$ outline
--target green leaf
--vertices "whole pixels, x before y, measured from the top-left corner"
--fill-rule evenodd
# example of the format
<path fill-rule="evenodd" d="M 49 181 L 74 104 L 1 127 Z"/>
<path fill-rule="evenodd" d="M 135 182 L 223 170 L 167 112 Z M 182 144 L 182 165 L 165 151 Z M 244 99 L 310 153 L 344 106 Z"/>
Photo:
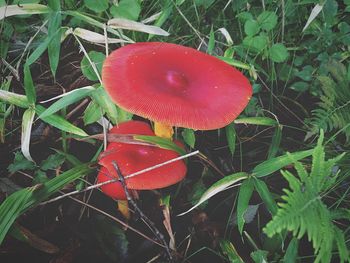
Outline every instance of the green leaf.
<path fill-rule="evenodd" d="M 268 262 L 267 259 L 268 251 L 260 250 L 255 250 L 257 251 L 253 251 L 250 255 L 254 262 L 257 263 L 264 263 Z"/>
<path fill-rule="evenodd" d="M 229 240 L 224 239 L 220 241 L 220 247 L 224 255 L 225 254 L 228 258 L 230 263 L 244 263 L 243 259 L 242 259 L 233 245 Z"/>
<path fill-rule="evenodd" d="M 297 238 L 292 238 L 291 241 L 290 241 L 283 259 L 283 262 L 288 263 L 295 263 L 297 260 L 298 254 L 298 250 L 299 242 Z"/>
<path fill-rule="evenodd" d="M 140 2 L 139 0 L 120 0 L 118 4 L 114 4 L 110 9 L 110 12 L 114 18 L 124 18 L 136 21 L 138 18 L 141 11 L 141 7 Z"/>
<path fill-rule="evenodd" d="M 57 114 L 52 114 L 52 115 L 42 118 L 41 119 L 45 122 L 61 130 L 71 133 L 81 136 L 88 136 L 88 134 L 83 131 L 83 130 L 72 124 L 60 116 L 56 115 Z M 37 114 L 39 115 L 43 113 L 46 109 L 42 106 L 40 105 L 36 105 L 35 109 Z"/>
<path fill-rule="evenodd" d="M 274 133 L 272 139 L 272 141 L 269 148 L 268 155 L 267 159 L 271 159 L 271 158 L 275 157 L 279 149 L 282 137 L 282 125 L 277 125 Z"/>
<path fill-rule="evenodd" d="M 95 89 L 95 88 L 91 86 L 86 86 L 88 87 L 79 88 L 64 94 L 60 96 L 61 98 L 54 103 L 41 114 L 38 117 L 42 119 L 51 115 L 68 106 L 90 95 Z"/>
<path fill-rule="evenodd" d="M 273 44 L 269 50 L 269 56 L 273 62 L 279 63 L 283 62 L 288 58 L 289 54 L 287 49 L 283 44 L 279 43 L 275 44 Z"/>
<path fill-rule="evenodd" d="M 64 155 L 59 153 L 57 153 L 49 155 L 47 159 L 42 161 L 40 165 L 40 169 L 44 171 L 57 168 L 58 167 L 63 164 L 64 160 L 65 162 L 65 157 Z"/>
<path fill-rule="evenodd" d="M 19 151 L 15 153 L 15 155 L 13 163 L 9 165 L 7 169 L 8 169 L 9 173 L 13 174 L 14 173 L 18 171 L 28 170 L 32 170 L 36 169 L 36 166 L 34 162 L 30 161 L 24 157 L 24 155 Z"/>
<path fill-rule="evenodd" d="M 207 49 L 207 53 L 211 55 L 213 52 L 215 45 L 215 37 L 213 27 L 213 26 L 212 24 L 209 36 L 209 39 Z"/>
<path fill-rule="evenodd" d="M 23 108 L 28 108 L 29 106 L 29 102 L 27 97 L 26 96 L 3 90 L 0 89 L 0 100 L 1 100 L 7 103 Z"/>
<path fill-rule="evenodd" d="M 108 0 L 100 0 L 96 1 L 94 0 L 84 0 L 84 5 L 91 10 L 97 13 L 105 11 L 108 7 Z"/>
<path fill-rule="evenodd" d="M 238 229 L 241 235 L 242 235 L 243 229 L 245 223 L 245 219 L 244 216 L 248 208 L 249 202 L 253 192 L 254 188 L 253 180 L 249 179 L 248 179 L 244 181 L 240 187 L 239 192 L 237 206 L 237 221 Z"/>
<path fill-rule="evenodd" d="M 192 148 L 194 148 L 195 144 L 195 140 L 196 140 L 194 131 L 191 129 L 184 129 L 182 132 L 182 136 L 186 144 L 190 146 Z"/>
<path fill-rule="evenodd" d="M 257 177 L 263 177 L 271 174 L 275 172 L 292 163 L 293 162 L 290 157 L 289 154 L 286 154 L 281 156 L 273 158 L 262 163 L 258 165 L 253 169 L 252 174 L 253 175 Z M 313 154 L 313 149 L 309 149 L 311 150 L 302 151 L 291 153 L 290 154 L 293 158 L 295 160 L 299 160 L 305 158 Z"/>
<path fill-rule="evenodd" d="M 30 154 L 30 143 L 31 131 L 34 118 L 35 114 L 35 110 L 33 108 L 29 108 L 24 112 L 22 120 L 21 143 L 21 150 L 25 158 L 26 158 L 30 161 L 34 161 L 33 160 Z"/>
<path fill-rule="evenodd" d="M 59 34 L 61 26 L 61 13 L 59 12 L 52 12 L 49 19 L 48 30 L 48 38 L 52 40 L 48 43 L 48 53 L 50 66 L 53 76 L 55 76 L 59 61 L 61 42 L 61 34 Z M 58 2 L 59 4 L 59 1 L 52 1 L 54 2 Z"/>
<path fill-rule="evenodd" d="M 24 66 L 24 86 L 26 95 L 29 103 L 31 104 L 35 104 L 36 100 L 36 93 L 33 81 L 29 65 L 26 63 Z"/>
<path fill-rule="evenodd" d="M 251 66 L 247 64 L 232 58 L 219 56 L 216 56 L 216 57 L 230 65 L 235 66 L 235 67 L 244 69 L 249 70 L 251 69 Z"/>
<path fill-rule="evenodd" d="M 99 79 L 89 61 L 87 57 L 84 57 L 81 62 L 81 70 L 85 77 L 92 81 L 98 81 Z M 104 61 L 106 57 L 105 56 L 103 53 L 94 51 L 90 51 L 88 54 L 89 58 L 90 58 L 91 62 L 95 64 L 97 71 L 98 69 L 99 74 L 101 74 L 102 70 L 102 66 Z"/>
<path fill-rule="evenodd" d="M 269 31 L 273 29 L 277 24 L 277 19 L 278 19 L 277 15 L 273 12 L 269 11 L 265 11 L 259 15 L 257 19 L 258 23 L 260 24 L 261 28 L 267 31 Z"/>
<path fill-rule="evenodd" d="M 254 183 L 255 189 L 258 193 L 263 201 L 265 205 L 271 214 L 274 215 L 276 214 L 278 208 L 276 203 L 265 182 L 259 179 L 255 178 L 254 179 Z"/>
<path fill-rule="evenodd" d="M 136 140 L 153 144 L 158 146 L 161 148 L 175 151 L 181 155 L 185 155 L 186 153 L 186 151 L 182 148 L 177 145 L 171 140 L 164 138 L 163 138 L 156 136 L 139 135 L 135 135 L 134 138 Z"/>
<path fill-rule="evenodd" d="M 253 36 L 257 34 L 260 30 L 260 26 L 257 21 L 253 20 L 247 20 L 244 25 L 244 32 L 245 32 L 247 36 Z"/>
<path fill-rule="evenodd" d="M 86 108 L 84 112 L 83 118 L 85 126 L 86 125 L 91 124 L 98 121 L 100 119 L 101 119 L 104 113 L 104 112 L 100 106 L 94 101 L 91 101 L 87 107 Z"/>
<path fill-rule="evenodd" d="M 254 125 L 271 126 L 275 126 L 279 123 L 274 119 L 273 119 L 266 117 L 247 117 L 245 118 L 240 118 L 235 120 L 234 123 L 237 124 L 249 124 Z"/>
<path fill-rule="evenodd" d="M 205 185 L 204 184 L 202 179 L 200 179 L 191 187 L 191 191 L 189 194 L 189 199 L 192 205 L 194 205 L 199 201 L 201 197 L 207 189 Z M 203 202 L 205 203 L 202 203 L 201 207 L 203 206 L 204 208 L 207 204 L 207 202 Z"/>
<path fill-rule="evenodd" d="M 268 39 L 267 36 L 264 36 L 261 35 L 257 36 L 252 36 L 254 37 L 248 36 L 243 39 L 243 46 L 246 48 L 250 51 L 255 53 L 259 53 L 263 51 L 266 47 L 268 43 Z"/>
<path fill-rule="evenodd" d="M 178 215 L 179 216 L 186 214 L 194 209 L 200 205 L 204 202 L 208 200 L 215 195 L 225 190 L 232 185 L 238 182 L 247 178 L 249 178 L 247 174 L 243 172 L 238 172 L 240 173 L 237 173 L 226 176 L 222 179 L 213 184 L 201 197 L 197 204 L 193 206 L 188 210 Z"/>
<path fill-rule="evenodd" d="M 113 124 L 117 124 L 119 121 L 119 113 L 117 107 L 111 99 L 109 95 L 108 95 L 103 87 L 98 87 L 91 95 L 91 96 L 96 103 L 107 113 L 109 119 Z"/>
<path fill-rule="evenodd" d="M 54 11 L 60 11 L 61 9 L 61 4 L 60 2 L 62 1 L 58 0 L 48 0 L 48 6 Z M 40 2 L 39 0 L 38 2 Z"/>
<path fill-rule="evenodd" d="M 83 165 L 74 167 L 74 168 L 67 171 L 43 184 L 39 186 L 38 185 L 30 188 L 25 188 L 15 192 L 5 199 L 0 206 L 0 244 L 2 243 L 9 229 L 16 219 L 18 217 L 25 212 L 30 208 L 38 204 L 46 199 L 51 195 L 59 190 L 68 184 L 83 176 L 87 175 L 93 171 L 88 163 Z"/>
<path fill-rule="evenodd" d="M 225 127 L 226 134 L 226 138 L 228 143 L 228 146 L 232 156 L 234 156 L 235 149 L 236 137 L 236 132 L 235 127 L 233 122 Z"/>

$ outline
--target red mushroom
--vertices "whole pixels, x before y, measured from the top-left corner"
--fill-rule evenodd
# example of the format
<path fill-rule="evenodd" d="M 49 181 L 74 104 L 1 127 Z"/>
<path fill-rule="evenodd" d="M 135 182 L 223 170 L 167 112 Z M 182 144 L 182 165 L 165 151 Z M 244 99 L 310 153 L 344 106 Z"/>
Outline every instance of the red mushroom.
<path fill-rule="evenodd" d="M 247 78 L 239 71 L 220 60 L 212 56 L 205 54 L 194 49 L 170 43 L 150 42 L 130 44 L 111 53 L 104 63 L 102 74 L 104 87 L 116 104 L 128 111 L 143 117 L 165 125 L 204 130 L 218 129 L 229 124 L 240 114 L 247 104 L 252 94 L 252 88 Z"/>
<path fill-rule="evenodd" d="M 179 156 L 176 152 L 152 146 L 114 142 L 109 144 L 105 152 L 101 156 L 99 163 L 108 170 L 108 174 L 115 178 L 119 178 L 111 162 L 116 161 L 120 169 L 121 173 L 125 176 L 166 161 L 170 160 Z M 162 188 L 169 186 L 178 182 L 185 177 L 187 170 L 186 166 L 183 161 L 177 161 L 166 165 L 133 177 L 126 179 L 126 184 L 129 189 L 142 190 L 146 190 Z M 149 135 L 154 136 L 154 133 L 148 124 L 140 121 L 127 121 L 129 122 L 120 123 L 119 126 L 113 128 L 110 132 L 114 134 L 128 134 Z M 104 192 L 112 197 L 120 196 L 120 185 L 118 181 L 102 189 Z M 106 177 L 100 176 L 99 180 L 107 181 Z"/>
<path fill-rule="evenodd" d="M 122 200 L 126 200 L 126 195 L 121 183 L 118 180 L 117 182 L 106 184 L 102 186 L 101 187 L 102 192 L 114 199 Z M 115 179 L 115 178 L 111 176 L 107 168 L 103 167 L 101 167 L 97 177 L 97 181 L 98 183 L 102 183 L 110 180 Z"/>

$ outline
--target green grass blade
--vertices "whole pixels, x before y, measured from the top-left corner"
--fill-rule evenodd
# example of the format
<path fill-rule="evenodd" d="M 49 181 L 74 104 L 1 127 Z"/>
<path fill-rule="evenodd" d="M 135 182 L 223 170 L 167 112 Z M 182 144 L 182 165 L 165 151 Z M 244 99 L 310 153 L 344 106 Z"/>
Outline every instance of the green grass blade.
<path fill-rule="evenodd" d="M 48 53 L 50 66 L 53 76 L 55 76 L 59 61 L 61 42 L 61 36 L 62 35 L 57 32 L 61 27 L 61 20 L 62 22 L 61 13 L 59 12 L 52 12 L 50 18 L 49 17 L 48 32 L 48 38 L 52 40 L 48 43 Z"/>
<path fill-rule="evenodd" d="M 157 136 L 137 135 L 136 135 L 132 137 L 136 140 L 149 143 L 156 145 L 161 148 L 175 151 L 181 155 L 185 155 L 186 153 L 186 151 L 182 148 L 177 145 L 172 141 L 168 139 L 159 137 Z"/>
<path fill-rule="evenodd" d="M 35 114 L 35 110 L 33 108 L 29 108 L 24 112 L 22 120 L 22 124 L 21 141 L 21 150 L 23 154 L 26 158 L 27 159 L 33 162 L 33 160 L 30 154 L 30 149 L 29 151 L 30 143 L 31 131 L 34 118 Z"/>
<path fill-rule="evenodd" d="M 234 123 L 237 124 L 249 124 L 253 125 L 270 126 L 274 126 L 278 125 L 278 122 L 274 119 L 273 119 L 266 117 L 248 117 L 244 118 L 240 118 L 235 120 Z"/>
<path fill-rule="evenodd" d="M 40 186 L 39 187 L 25 188 L 15 192 L 5 199 L 5 200 L 0 206 L 0 245 L 11 226 L 14 222 L 18 216 L 22 214 L 30 208 L 38 204 L 48 198 L 48 197 L 62 188 L 66 185 L 74 181 L 82 176 L 86 175 L 93 171 L 89 166 L 89 164 L 84 164 L 71 169 L 52 179 Z"/>
<path fill-rule="evenodd" d="M 24 86 L 26 95 L 29 103 L 31 104 L 35 104 L 36 100 L 36 93 L 33 81 L 29 65 L 26 63 L 24 66 Z"/>
<path fill-rule="evenodd" d="M 268 155 L 267 159 L 270 159 L 275 157 L 277 153 L 278 152 L 282 137 L 282 125 L 277 125 L 275 131 L 273 135 L 271 144 L 269 148 Z"/>
<path fill-rule="evenodd" d="M 270 192 L 265 182 L 256 178 L 254 178 L 254 183 L 255 189 L 258 193 L 268 209 L 272 215 L 275 215 L 276 214 L 278 209 L 277 205 Z"/>
<path fill-rule="evenodd" d="M 3 90 L 0 90 L 0 100 L 4 101 L 6 103 L 17 106 L 23 108 L 28 108 L 29 106 L 29 102 L 27 97 L 26 96 L 11 92 Z"/>
<path fill-rule="evenodd" d="M 244 181 L 240 187 L 239 192 L 237 206 L 237 223 L 240 234 L 242 235 L 243 229 L 245 222 L 244 216 L 248 208 L 249 202 L 251 198 L 254 189 L 254 185 L 253 180 L 249 179 Z"/>
<path fill-rule="evenodd" d="M 263 177 L 271 174 L 279 170 L 295 161 L 305 158 L 313 154 L 313 149 L 308 150 L 296 152 L 295 153 L 291 153 L 289 154 L 293 157 L 292 161 L 288 154 L 273 158 L 262 163 L 258 165 L 253 169 L 252 174 L 253 175 L 257 177 Z"/>
<path fill-rule="evenodd" d="M 57 114 L 52 114 L 52 115 L 42 118 L 41 119 L 45 122 L 61 130 L 74 134 L 81 136 L 88 136 L 88 134 L 84 131 L 76 126 L 72 124 L 60 116 L 56 115 Z M 35 109 L 37 114 L 40 116 L 46 109 L 42 106 L 40 105 L 36 105 Z"/>
<path fill-rule="evenodd" d="M 215 195 L 225 190 L 230 186 L 234 184 L 247 178 L 248 178 L 248 174 L 247 174 L 243 172 L 239 172 L 239 173 L 232 174 L 225 177 L 215 183 L 210 187 L 204 193 L 196 204 L 188 210 L 178 215 L 179 216 L 186 214 L 194 209 Z"/>
<path fill-rule="evenodd" d="M 80 88 L 64 94 L 61 98 L 54 103 L 41 114 L 40 113 L 39 118 L 45 118 L 72 104 L 90 95 L 95 89 L 95 88 L 91 86 L 87 86 L 87 87 Z"/>
<path fill-rule="evenodd" d="M 236 131 L 234 125 L 234 123 L 232 123 L 228 125 L 225 127 L 226 134 L 226 137 L 228 144 L 229 149 L 231 153 L 231 154 L 233 158 L 235 150 L 236 136 Z"/>

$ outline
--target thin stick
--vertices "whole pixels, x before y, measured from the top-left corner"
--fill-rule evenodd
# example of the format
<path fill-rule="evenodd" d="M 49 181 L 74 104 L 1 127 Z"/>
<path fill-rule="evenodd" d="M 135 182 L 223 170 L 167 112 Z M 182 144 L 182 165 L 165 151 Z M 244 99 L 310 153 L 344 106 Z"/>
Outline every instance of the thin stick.
<path fill-rule="evenodd" d="M 122 185 L 128 201 L 139 215 L 144 222 L 148 224 L 150 228 L 156 237 L 165 247 L 169 260 L 172 260 L 172 258 L 170 250 L 166 242 L 162 233 L 158 230 L 153 221 L 150 220 L 142 211 L 137 205 L 135 201 L 132 198 L 127 188 L 124 176 L 122 174 L 116 162 L 112 160 L 112 164 L 117 173 L 117 174 Z"/>
<path fill-rule="evenodd" d="M 199 153 L 199 151 L 198 150 L 188 154 L 180 156 L 176 158 L 167 161 L 148 168 L 146 168 L 137 172 L 131 174 L 124 177 L 125 179 L 133 177 L 138 175 L 155 169 L 174 162 L 190 157 Z M 116 178 L 101 183 L 90 186 L 82 190 L 76 190 L 57 197 L 41 203 L 42 204 L 47 204 L 64 198 L 69 196 L 87 191 L 91 190 L 92 189 L 98 188 L 104 185 L 108 184 L 113 183 L 120 180 Z"/>

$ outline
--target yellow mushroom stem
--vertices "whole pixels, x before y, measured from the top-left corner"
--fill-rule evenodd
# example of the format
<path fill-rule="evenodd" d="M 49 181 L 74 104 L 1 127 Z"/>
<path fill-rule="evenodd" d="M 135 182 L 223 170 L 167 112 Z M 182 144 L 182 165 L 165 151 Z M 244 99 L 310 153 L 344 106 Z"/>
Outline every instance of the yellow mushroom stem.
<path fill-rule="evenodd" d="M 156 122 L 154 124 L 154 129 L 155 135 L 160 137 L 165 138 L 172 140 L 173 134 L 174 134 L 174 130 L 173 130 L 172 126 L 171 126 L 164 124 Z"/>

